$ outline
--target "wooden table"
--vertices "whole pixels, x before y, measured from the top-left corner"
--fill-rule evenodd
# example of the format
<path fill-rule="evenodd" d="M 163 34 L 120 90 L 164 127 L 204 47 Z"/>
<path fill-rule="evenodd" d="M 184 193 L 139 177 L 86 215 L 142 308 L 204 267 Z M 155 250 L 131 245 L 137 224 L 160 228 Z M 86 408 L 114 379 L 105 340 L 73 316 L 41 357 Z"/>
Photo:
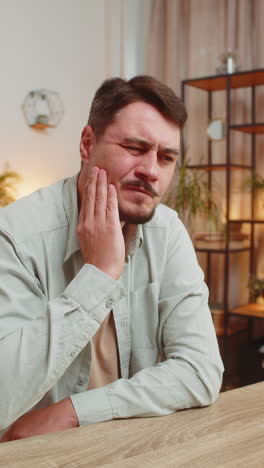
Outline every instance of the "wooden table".
<path fill-rule="evenodd" d="M 168 416 L 155 418 L 141 418 L 125 420 L 116 420 L 38 437 L 0 444 L 0 466 L 7 468 L 11 467 L 28 468 L 55 468 L 97 467 L 134 468 L 155 467 L 159 468 L 192 467 L 206 468 L 214 467 L 264 468 L 264 382 L 223 393 L 214 405 L 207 408 L 184 410 Z"/>

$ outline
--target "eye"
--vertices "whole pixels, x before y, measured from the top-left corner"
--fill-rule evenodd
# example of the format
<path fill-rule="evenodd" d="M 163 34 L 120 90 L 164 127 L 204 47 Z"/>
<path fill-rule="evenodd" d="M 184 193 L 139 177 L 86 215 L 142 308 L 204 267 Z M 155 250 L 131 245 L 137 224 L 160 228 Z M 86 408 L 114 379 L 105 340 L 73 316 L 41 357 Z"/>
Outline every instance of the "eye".
<path fill-rule="evenodd" d="M 172 163 L 174 162 L 174 158 L 173 157 L 166 154 L 159 154 L 159 158 L 165 163 L 170 164 L 168 163 Z"/>
<path fill-rule="evenodd" d="M 126 146 L 128 145 L 122 147 L 126 149 L 129 151 L 133 154 L 142 154 L 144 151 L 144 149 L 140 147 L 132 146 Z"/>

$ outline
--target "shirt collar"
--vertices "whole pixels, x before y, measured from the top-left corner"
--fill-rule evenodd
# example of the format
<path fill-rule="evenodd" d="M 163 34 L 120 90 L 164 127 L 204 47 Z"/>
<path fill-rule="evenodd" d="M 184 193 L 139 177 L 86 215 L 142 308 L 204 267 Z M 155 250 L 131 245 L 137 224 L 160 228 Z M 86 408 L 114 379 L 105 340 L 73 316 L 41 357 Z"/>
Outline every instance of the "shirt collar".
<path fill-rule="evenodd" d="M 65 254 L 64 261 L 65 263 L 76 251 L 80 250 L 80 245 L 76 234 L 76 230 L 78 222 L 78 209 L 77 188 L 77 184 L 79 173 L 74 176 L 65 180 L 63 188 L 63 204 L 68 223 L 68 235 Z M 126 249 L 126 255 L 133 255 L 136 249 L 142 245 L 143 239 L 143 230 L 141 225 L 130 224 L 126 226 L 126 229 L 124 234 Z"/>
<path fill-rule="evenodd" d="M 124 234 L 126 253 L 126 257 L 127 257 L 134 254 L 137 248 L 139 248 L 142 244 L 143 238 L 143 234 L 142 225 L 130 224 L 129 224 L 125 226 L 123 234 Z"/>

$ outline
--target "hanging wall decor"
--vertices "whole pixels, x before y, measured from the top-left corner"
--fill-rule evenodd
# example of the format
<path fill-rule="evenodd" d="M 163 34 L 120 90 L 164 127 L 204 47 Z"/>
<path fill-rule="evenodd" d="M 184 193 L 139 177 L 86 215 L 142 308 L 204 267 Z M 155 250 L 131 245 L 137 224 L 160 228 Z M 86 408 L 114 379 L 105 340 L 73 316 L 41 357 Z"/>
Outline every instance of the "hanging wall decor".
<path fill-rule="evenodd" d="M 43 130 L 50 127 L 56 127 L 60 122 L 63 116 L 64 111 L 63 104 L 59 95 L 57 92 L 44 89 L 37 90 L 29 91 L 23 103 L 22 107 L 25 118 L 29 126 L 35 129 L 39 130 Z"/>

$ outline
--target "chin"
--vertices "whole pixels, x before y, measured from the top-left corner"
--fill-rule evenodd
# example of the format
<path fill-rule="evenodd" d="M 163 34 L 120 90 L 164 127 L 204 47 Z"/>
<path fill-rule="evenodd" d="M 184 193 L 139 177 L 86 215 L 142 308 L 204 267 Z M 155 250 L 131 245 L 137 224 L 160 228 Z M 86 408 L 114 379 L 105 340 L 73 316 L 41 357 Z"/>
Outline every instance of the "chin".
<path fill-rule="evenodd" d="M 120 221 L 122 221 L 128 224 L 144 224 L 151 220 L 153 217 L 155 213 L 155 208 L 157 207 L 152 208 L 149 212 L 144 212 L 138 209 L 139 210 L 134 210 L 134 212 L 131 210 L 124 210 L 123 211 L 121 207 L 119 207 L 119 213 Z"/>

